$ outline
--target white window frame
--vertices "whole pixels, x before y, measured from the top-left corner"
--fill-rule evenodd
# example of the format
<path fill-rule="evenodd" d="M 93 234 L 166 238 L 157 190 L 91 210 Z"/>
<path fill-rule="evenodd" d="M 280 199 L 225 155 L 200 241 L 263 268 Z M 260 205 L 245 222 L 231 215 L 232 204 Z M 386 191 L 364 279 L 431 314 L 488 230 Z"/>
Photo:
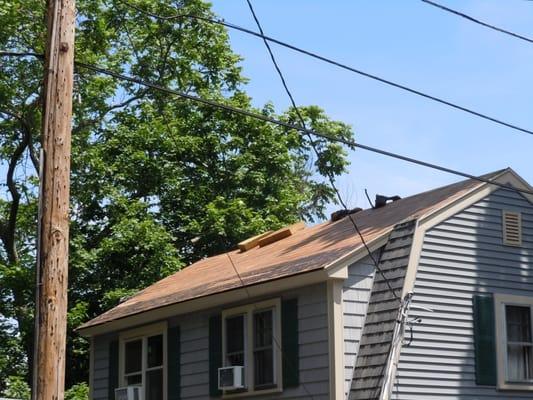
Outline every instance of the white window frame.
<path fill-rule="evenodd" d="M 123 387 L 127 386 L 127 383 L 125 375 L 125 344 L 131 341 L 141 339 L 142 341 L 142 366 L 141 373 L 142 399 L 146 399 L 146 379 L 145 381 L 146 372 L 156 368 L 147 368 L 147 338 L 153 336 L 162 335 L 163 339 L 163 389 L 163 400 L 167 400 L 167 368 L 168 364 L 167 355 L 167 322 L 161 322 L 159 323 L 145 326 L 120 333 L 119 338 L 119 387 Z"/>
<path fill-rule="evenodd" d="M 245 379 L 246 389 L 240 393 L 223 391 L 223 398 L 228 398 L 243 397 L 253 395 L 262 395 L 281 392 L 283 387 L 282 378 L 281 329 L 281 300 L 278 298 L 255 303 L 229 309 L 222 311 L 222 344 L 223 366 L 226 366 L 226 319 L 233 316 L 244 315 L 245 325 L 245 337 L 244 341 Z M 273 333 L 274 369 L 275 387 L 267 389 L 254 389 L 254 382 L 253 350 L 253 313 L 269 309 L 273 309 Z"/>
<path fill-rule="evenodd" d="M 533 331 L 533 297 L 511 295 L 505 294 L 494 294 L 496 334 L 497 368 L 498 384 L 498 388 L 504 390 L 512 390 L 533 391 L 533 381 L 515 382 L 509 382 L 507 378 L 508 374 L 507 367 L 507 339 L 506 314 L 505 305 L 526 306 L 530 307 L 532 328 Z"/>

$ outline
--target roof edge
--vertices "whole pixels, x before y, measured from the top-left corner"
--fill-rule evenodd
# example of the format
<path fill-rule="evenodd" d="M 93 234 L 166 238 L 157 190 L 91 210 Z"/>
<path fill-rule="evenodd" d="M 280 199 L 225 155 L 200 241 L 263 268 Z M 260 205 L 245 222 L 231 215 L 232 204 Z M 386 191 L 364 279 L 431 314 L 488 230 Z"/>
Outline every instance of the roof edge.
<path fill-rule="evenodd" d="M 90 325 L 84 324 L 77 328 L 77 332 L 86 337 L 95 336 L 147 324 L 175 316 L 212 308 L 249 299 L 251 297 L 258 297 L 292 289 L 324 282 L 331 278 L 325 270 L 321 269 L 307 271 L 267 281 L 246 286 L 242 286 L 180 302 L 165 305 L 153 308 L 108 321 Z"/>

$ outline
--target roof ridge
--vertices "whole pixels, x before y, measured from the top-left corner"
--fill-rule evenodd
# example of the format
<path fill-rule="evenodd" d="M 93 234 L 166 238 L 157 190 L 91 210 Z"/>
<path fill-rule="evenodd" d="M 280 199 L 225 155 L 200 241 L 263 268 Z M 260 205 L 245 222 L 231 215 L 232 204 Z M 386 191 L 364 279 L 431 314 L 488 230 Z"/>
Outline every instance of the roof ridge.
<path fill-rule="evenodd" d="M 401 201 L 411 199 L 420 196 L 426 195 L 430 193 L 450 188 L 454 186 L 466 183 L 470 181 L 477 181 L 476 179 L 472 178 L 468 178 L 458 181 L 431 189 L 411 195 L 404 197 L 396 201 Z M 504 172 L 512 169 L 509 168 L 505 168 L 493 172 L 477 176 L 477 178 L 492 180 Z M 481 186 L 487 182 L 478 181 Z"/>

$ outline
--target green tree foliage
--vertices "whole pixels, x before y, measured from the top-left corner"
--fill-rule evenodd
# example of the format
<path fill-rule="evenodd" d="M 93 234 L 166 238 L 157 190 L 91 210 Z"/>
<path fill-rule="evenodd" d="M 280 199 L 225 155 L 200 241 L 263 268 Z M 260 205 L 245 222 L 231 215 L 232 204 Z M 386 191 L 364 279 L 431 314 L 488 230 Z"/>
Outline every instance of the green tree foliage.
<path fill-rule="evenodd" d="M 65 393 L 65 400 L 89 400 L 89 387 L 87 383 L 83 382 L 83 383 L 76 384 L 70 387 Z"/>
<path fill-rule="evenodd" d="M 7 387 L 10 382 L 16 386 L 16 378 L 22 379 L 26 372 L 24 354 L 21 347 L 21 340 L 12 324 L 11 324 L 6 321 L 0 322 L 0 394 L 7 390 Z"/>
<path fill-rule="evenodd" d="M 305 218 L 310 221 L 323 217 L 325 205 L 334 199 L 322 176 L 342 174 L 347 164 L 345 151 L 336 144 L 320 139 L 313 139 L 321 154 L 318 158 L 312 153 L 310 139 L 290 130 L 195 103 L 77 68 L 75 78 L 72 162 L 67 387 L 87 379 L 88 367 L 87 342 L 74 333 L 74 327 L 118 303 L 121 299 L 196 260 L 232 248 L 240 239 Z M 246 79 L 241 75 L 240 57 L 232 52 L 225 28 L 188 18 L 158 21 L 128 7 L 120 0 L 78 0 L 77 5 L 76 58 L 181 91 L 297 123 L 294 109 L 278 116 L 271 104 L 255 110 L 244 90 Z M 32 364 L 32 354 L 38 178 L 38 157 L 40 142 L 42 67 L 40 59 L 15 57 L 0 59 L 0 172 L 4 176 L 0 196 L 0 314 L 1 318 L 0 335 L 9 335 L 8 326 L 17 327 L 12 348 L 0 341 L 0 388 L 8 373 L 24 374 Z M 0 49 L 43 53 L 45 0 L 13 0 L 0 2 Z M 139 7 L 164 15 L 181 13 L 213 16 L 209 5 L 200 0 L 129 0 Z M 329 119 L 319 107 L 311 106 L 301 108 L 309 127 L 343 138 L 352 138 L 350 126 Z"/>
<path fill-rule="evenodd" d="M 3 396 L 10 399 L 25 400 L 30 400 L 30 388 L 27 382 L 23 378 L 22 376 L 8 376 L 5 381 L 5 389 L 1 392 Z"/>

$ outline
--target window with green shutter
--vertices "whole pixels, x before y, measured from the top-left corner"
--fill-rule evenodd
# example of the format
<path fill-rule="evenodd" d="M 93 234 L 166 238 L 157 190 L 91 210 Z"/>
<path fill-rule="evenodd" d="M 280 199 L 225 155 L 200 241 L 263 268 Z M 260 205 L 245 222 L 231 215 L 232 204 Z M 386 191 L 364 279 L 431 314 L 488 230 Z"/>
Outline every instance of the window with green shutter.
<path fill-rule="evenodd" d="M 228 309 L 222 311 L 222 363 L 224 367 L 237 366 L 244 367 L 244 389 L 236 389 L 240 392 L 245 391 L 250 394 L 274 392 L 282 390 L 281 323 L 281 300 L 277 298 Z M 225 393 L 232 393 L 235 391 L 225 391 Z"/>
<path fill-rule="evenodd" d="M 496 330 L 497 379 L 498 389 L 509 390 L 533 391 L 533 297 L 504 294 L 494 294 L 494 315 Z"/>
<path fill-rule="evenodd" d="M 119 363 L 118 386 L 122 387 L 131 386 L 140 386 L 143 400 L 160 400 L 165 399 L 169 383 L 166 376 L 165 371 L 168 367 L 168 341 L 167 334 L 173 330 L 168 330 L 166 321 L 144 326 L 120 333 L 119 338 Z"/>
<path fill-rule="evenodd" d="M 221 397 L 222 393 L 218 388 L 218 371 L 219 367 L 238 366 L 244 367 L 245 392 L 253 394 L 281 391 L 285 388 L 298 386 L 299 382 L 298 304 L 296 299 L 285 300 L 273 299 L 225 310 L 219 315 L 211 317 L 209 323 L 209 377 L 210 397 Z"/>

